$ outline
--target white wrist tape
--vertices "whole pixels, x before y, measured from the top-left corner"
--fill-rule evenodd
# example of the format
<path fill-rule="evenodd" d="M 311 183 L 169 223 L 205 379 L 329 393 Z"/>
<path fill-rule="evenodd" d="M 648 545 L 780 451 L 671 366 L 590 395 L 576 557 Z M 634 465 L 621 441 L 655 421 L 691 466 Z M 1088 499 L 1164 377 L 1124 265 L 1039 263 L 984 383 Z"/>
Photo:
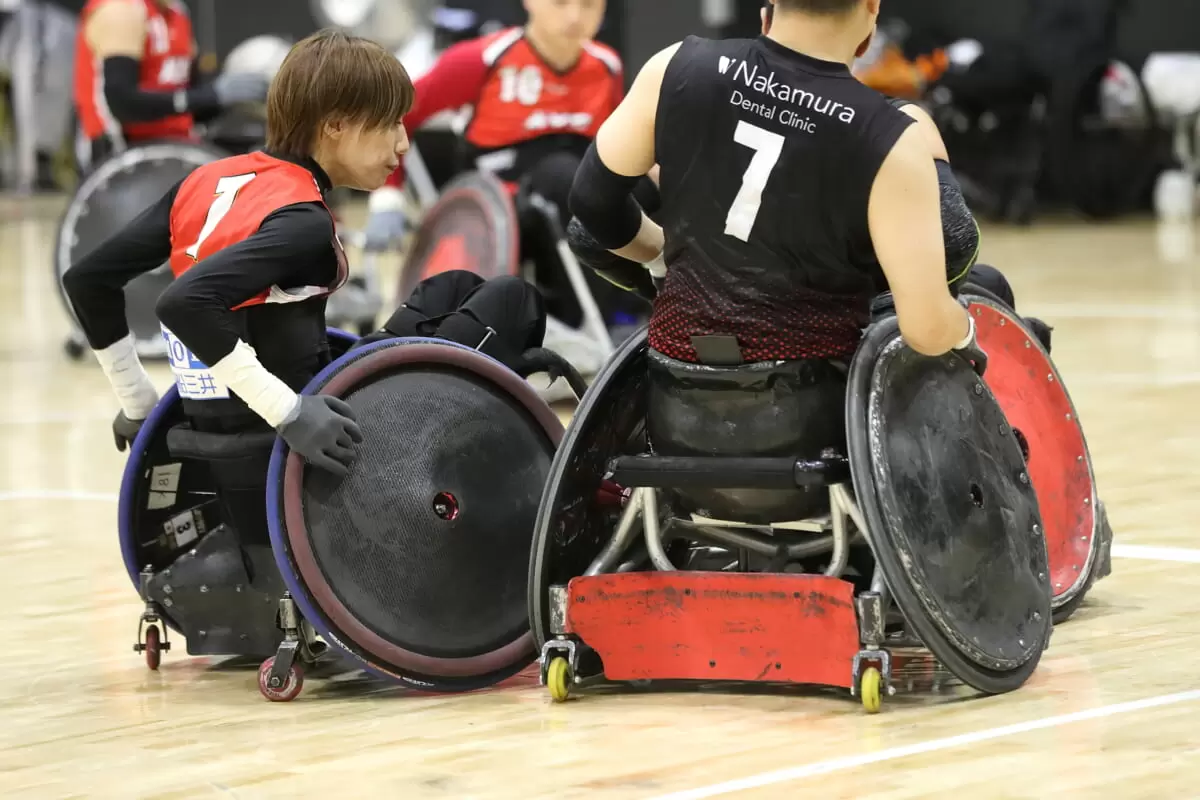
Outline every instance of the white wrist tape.
<path fill-rule="evenodd" d="M 665 264 L 664 253 L 660 252 L 660 254 L 653 260 L 643 265 L 650 273 L 655 278 L 665 278 L 667 271 L 667 265 Z"/>
<path fill-rule="evenodd" d="M 384 186 L 370 193 L 368 200 L 368 213 L 380 212 L 402 211 L 405 203 L 404 193 L 401 189 L 390 186 Z"/>
<path fill-rule="evenodd" d="M 128 335 L 107 348 L 94 352 L 102 369 L 109 380 L 127 418 L 131 420 L 144 420 L 158 403 L 158 393 L 141 363 L 137 353 L 132 334 Z"/>
<path fill-rule="evenodd" d="M 268 371 L 257 358 L 255 350 L 246 343 L 239 339 L 233 351 L 209 368 L 212 376 L 228 387 L 242 399 L 248 407 L 273 427 L 279 427 L 299 405 L 299 396 L 281 380 Z"/>
<path fill-rule="evenodd" d="M 952 348 L 954 350 L 960 350 L 971 344 L 975 337 L 976 333 L 976 325 L 974 317 L 968 313 L 967 315 L 968 323 L 968 332 L 965 338 Z"/>

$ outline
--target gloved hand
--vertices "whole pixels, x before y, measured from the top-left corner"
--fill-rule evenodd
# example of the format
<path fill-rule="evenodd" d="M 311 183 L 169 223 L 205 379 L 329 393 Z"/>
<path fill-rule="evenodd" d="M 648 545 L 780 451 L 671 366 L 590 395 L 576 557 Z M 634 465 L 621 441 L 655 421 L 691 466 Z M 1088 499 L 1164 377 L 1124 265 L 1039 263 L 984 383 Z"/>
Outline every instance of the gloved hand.
<path fill-rule="evenodd" d="M 251 73 L 222 74 L 213 82 L 213 89 L 218 101 L 222 107 L 227 107 L 235 104 L 247 102 L 264 102 L 267 96 L 269 84 L 266 78 L 260 75 Z"/>
<path fill-rule="evenodd" d="M 657 288 L 650 274 L 644 266 L 625 258 L 618 256 L 603 248 L 584 227 L 577 218 L 572 217 L 567 227 L 567 242 L 572 252 L 581 265 L 592 270 L 609 282 L 620 288 L 634 293 L 652 302 L 657 294 Z"/>
<path fill-rule="evenodd" d="M 342 400 L 326 395 L 301 396 L 296 409 L 277 429 L 280 435 L 292 450 L 306 459 L 310 464 L 328 471 L 339 477 L 347 475 L 355 456 L 354 445 L 363 442 L 361 430 L 355 421 L 352 409 Z"/>
<path fill-rule="evenodd" d="M 403 211 L 398 209 L 370 211 L 363 233 L 364 238 L 363 249 L 367 252 L 378 253 L 387 251 L 404 236 L 406 221 Z"/>
<path fill-rule="evenodd" d="M 971 363 L 977 375 L 982 377 L 986 371 L 988 360 L 987 354 L 979 345 L 977 341 L 975 317 L 968 312 L 969 330 L 967 337 L 952 349 Z M 960 304 L 967 308 L 967 303 L 960 300 Z"/>
<path fill-rule="evenodd" d="M 133 420 L 129 419 L 125 412 L 121 410 L 112 423 L 112 429 L 115 446 L 119 452 L 124 452 L 126 448 L 131 446 L 145 421 L 144 419 Z"/>

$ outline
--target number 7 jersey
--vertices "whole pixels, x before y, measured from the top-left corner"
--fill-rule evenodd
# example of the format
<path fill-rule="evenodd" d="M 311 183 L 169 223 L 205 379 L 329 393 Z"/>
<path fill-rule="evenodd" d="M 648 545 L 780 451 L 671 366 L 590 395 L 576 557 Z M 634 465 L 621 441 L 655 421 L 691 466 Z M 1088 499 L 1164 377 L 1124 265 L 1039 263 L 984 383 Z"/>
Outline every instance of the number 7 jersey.
<path fill-rule="evenodd" d="M 651 321 L 650 344 L 670 357 L 696 361 L 691 336 L 735 335 L 745 360 L 845 357 L 854 351 L 874 293 L 885 288 L 870 237 L 867 212 L 872 185 L 882 163 L 912 119 L 889 104 L 884 96 L 855 80 L 847 65 L 813 59 L 765 37 L 717 41 L 690 37 L 681 44 L 664 73 L 655 127 L 656 160 L 659 164 L 662 208 L 658 217 L 665 230 L 668 273 Z"/>

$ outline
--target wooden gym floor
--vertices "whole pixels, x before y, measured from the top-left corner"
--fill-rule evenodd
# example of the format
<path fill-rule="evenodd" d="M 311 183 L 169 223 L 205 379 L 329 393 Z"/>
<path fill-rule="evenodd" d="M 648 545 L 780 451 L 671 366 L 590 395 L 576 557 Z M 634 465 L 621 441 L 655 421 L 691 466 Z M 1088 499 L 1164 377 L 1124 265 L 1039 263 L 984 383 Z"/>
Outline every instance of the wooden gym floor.
<path fill-rule="evenodd" d="M 699 798 L 735 794 L 749 798 L 1104 797 L 1194 797 L 1199 780 L 1200 546 L 1196 541 L 1200 504 L 1200 425 L 1200 260 L 1191 231 L 1160 230 L 1147 221 L 1100 227 L 1046 221 L 1028 230 L 988 229 L 984 258 L 1009 272 L 1022 310 L 1054 324 L 1054 352 L 1089 437 L 1101 492 L 1116 532 L 1114 569 L 1074 619 L 1056 631 L 1049 651 L 1026 688 L 1006 696 L 978 699 L 963 691 L 891 698 L 882 714 L 868 717 L 851 697 L 830 692 L 739 689 L 593 692 L 565 705 L 552 705 L 531 671 L 498 689 L 462 696 L 418 696 L 348 675 L 333 682 L 313 679 L 293 704 L 269 704 L 257 694 L 255 672 L 169 652 L 160 671 L 151 673 L 131 650 L 141 608 L 122 566 L 116 539 L 116 496 L 124 457 L 113 449 L 108 423 L 117 406 L 94 363 L 70 363 L 61 352 L 67 325 L 51 275 L 50 258 L 60 201 L 0 200 L 0 633 L 0 797 L 168 797 L 621 798 Z M 167 387 L 168 372 L 156 366 L 154 377 Z"/>

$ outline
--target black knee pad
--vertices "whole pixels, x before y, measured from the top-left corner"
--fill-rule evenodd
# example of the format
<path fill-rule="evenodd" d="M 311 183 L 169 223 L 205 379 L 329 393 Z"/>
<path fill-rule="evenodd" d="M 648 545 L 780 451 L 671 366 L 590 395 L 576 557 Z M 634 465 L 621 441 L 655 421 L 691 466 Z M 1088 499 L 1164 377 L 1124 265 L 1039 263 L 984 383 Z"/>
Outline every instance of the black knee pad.
<path fill-rule="evenodd" d="M 457 310 L 462 303 L 486 281 L 481 275 L 465 270 L 450 270 L 430 277 L 420 282 L 401 307 L 397 309 L 380 331 L 356 343 L 357 348 L 375 341 L 392 337 L 433 336 L 439 319 Z"/>
<path fill-rule="evenodd" d="M 518 276 L 503 276 L 481 283 L 461 304 L 458 311 L 466 313 L 509 341 L 512 347 L 522 352 L 527 349 L 542 346 L 545 334 L 546 314 L 544 299 L 536 287 Z"/>

